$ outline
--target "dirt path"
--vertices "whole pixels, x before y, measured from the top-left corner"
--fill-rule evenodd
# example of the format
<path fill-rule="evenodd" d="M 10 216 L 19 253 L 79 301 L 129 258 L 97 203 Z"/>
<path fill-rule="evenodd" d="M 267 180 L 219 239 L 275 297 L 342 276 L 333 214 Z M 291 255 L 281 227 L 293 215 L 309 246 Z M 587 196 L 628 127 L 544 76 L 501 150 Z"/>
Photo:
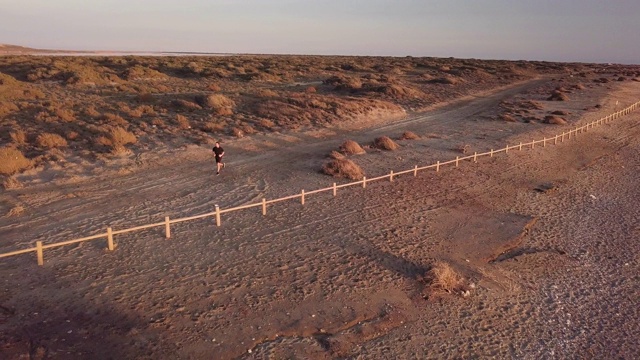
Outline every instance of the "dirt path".
<path fill-rule="evenodd" d="M 636 205 L 640 142 L 639 115 L 635 113 L 553 148 L 528 150 L 434 173 L 400 177 L 394 182 L 374 183 L 367 187 L 308 197 L 305 207 L 296 202 L 272 205 L 264 218 L 258 210 L 234 213 L 217 229 L 211 218 L 177 225 L 168 241 L 156 229 L 116 238 L 117 251 L 107 254 L 101 241 L 46 252 L 46 267 L 38 268 L 31 256 L 10 258 L 0 264 L 4 290 L 0 298 L 0 353 L 7 357 L 58 358 L 379 358 L 471 357 L 564 358 L 577 356 L 634 358 L 640 350 L 632 340 L 640 336 L 637 307 L 640 253 L 637 241 L 640 215 Z M 31 244 L 35 240 L 56 241 L 103 230 L 108 224 L 117 228 L 157 221 L 167 215 L 188 215 L 210 211 L 215 203 L 226 207 L 298 192 L 302 187 L 319 188 L 333 181 L 316 172 L 325 154 L 350 137 L 363 143 L 380 134 L 395 136 L 403 129 L 440 136 L 402 143 L 401 151 L 373 152 L 354 159 L 373 175 L 456 157 L 455 146 L 463 142 L 480 151 L 509 142 L 554 134 L 561 128 L 538 124 L 506 123 L 491 120 L 500 101 L 556 84 L 542 79 L 492 96 L 442 108 L 428 115 L 389 126 L 351 132 L 334 130 L 307 134 L 258 137 L 229 144 L 230 165 L 225 174 L 215 178 L 207 149 L 189 148 L 159 168 L 155 159 L 142 159 L 142 170 L 118 178 L 13 191 L 9 195 L 28 210 L 22 218 L 0 218 L 1 249 Z M 639 86 L 629 85 L 589 92 L 564 105 L 572 111 L 572 119 L 587 122 L 612 112 L 616 100 L 626 104 L 637 101 Z M 470 298 L 425 299 L 425 284 L 420 279 L 436 260 L 447 260 L 474 285 Z M 485 257 L 503 244 L 511 242 L 533 218 L 536 224 L 521 238 L 521 244 L 488 265 Z M 550 191 L 535 191 L 542 184 L 552 184 Z M 584 111 L 596 104 L 602 104 L 600 111 Z"/>

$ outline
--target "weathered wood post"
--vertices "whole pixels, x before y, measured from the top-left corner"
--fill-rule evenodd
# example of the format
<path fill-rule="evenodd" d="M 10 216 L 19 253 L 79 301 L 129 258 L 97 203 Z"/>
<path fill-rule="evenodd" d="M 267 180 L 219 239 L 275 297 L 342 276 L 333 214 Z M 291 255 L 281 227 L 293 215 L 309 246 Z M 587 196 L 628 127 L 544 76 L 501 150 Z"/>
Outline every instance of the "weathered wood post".
<path fill-rule="evenodd" d="M 519 145 L 519 149 L 521 152 L 523 144 L 521 141 Z"/>
<path fill-rule="evenodd" d="M 108 250 L 113 251 L 114 249 L 114 245 L 112 229 L 111 227 L 108 227 L 107 230 L 108 249 Z"/>
<path fill-rule="evenodd" d="M 417 177 L 418 166 L 416 164 L 414 167 L 414 177 Z"/>
<path fill-rule="evenodd" d="M 490 157 L 493 157 L 494 150 L 492 149 L 490 149 Z"/>
<path fill-rule="evenodd" d="M 363 176 L 363 188 L 366 188 L 366 176 Z"/>
<path fill-rule="evenodd" d="M 333 196 L 335 197 L 337 194 L 337 185 L 334 181 L 333 186 Z"/>
<path fill-rule="evenodd" d="M 37 254 L 37 262 L 39 266 L 43 266 L 44 262 L 43 255 L 43 248 L 42 241 L 38 241 L 36 242 Z"/>
<path fill-rule="evenodd" d="M 220 208 L 219 207 L 216 203 L 215 208 L 216 225 L 219 226 L 217 227 L 221 226 Z"/>
<path fill-rule="evenodd" d="M 390 172 L 389 179 L 390 177 L 390 182 L 393 182 L 393 178 L 394 174 L 392 169 Z"/>
<path fill-rule="evenodd" d="M 263 198 L 262 201 L 262 215 L 265 216 L 267 211 L 266 200 L 266 198 Z"/>
<path fill-rule="evenodd" d="M 301 205 L 304 205 L 305 203 L 305 194 L 304 190 L 301 190 Z"/>
<path fill-rule="evenodd" d="M 459 156 L 456 156 L 455 168 L 456 167 L 460 166 L 459 165 Z"/>
<path fill-rule="evenodd" d="M 474 152 L 473 162 L 476 163 L 477 161 L 477 152 Z"/>
<path fill-rule="evenodd" d="M 171 235 L 170 228 L 170 220 L 169 216 L 166 216 L 165 219 L 165 227 L 166 239 L 169 239 Z"/>
<path fill-rule="evenodd" d="M 439 172 L 440 165 L 440 161 L 437 161 L 436 166 L 436 172 Z"/>

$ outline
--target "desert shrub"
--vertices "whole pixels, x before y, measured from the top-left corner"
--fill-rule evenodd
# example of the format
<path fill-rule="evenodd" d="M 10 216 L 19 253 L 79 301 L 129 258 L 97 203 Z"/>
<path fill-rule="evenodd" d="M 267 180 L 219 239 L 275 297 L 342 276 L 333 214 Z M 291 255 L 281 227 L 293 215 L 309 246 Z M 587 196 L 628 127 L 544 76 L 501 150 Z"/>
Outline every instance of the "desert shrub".
<path fill-rule="evenodd" d="M 436 262 L 432 268 L 428 272 L 426 277 L 432 292 L 437 293 L 454 293 L 463 290 L 464 284 L 464 280 L 461 275 L 456 272 L 450 265 L 444 262 Z"/>
<path fill-rule="evenodd" d="M 413 132 L 409 131 L 405 131 L 400 137 L 399 140 L 415 140 L 420 138 L 418 135 Z"/>
<path fill-rule="evenodd" d="M 84 113 L 88 116 L 92 118 L 99 118 L 101 115 L 101 113 L 97 111 L 95 107 L 93 106 L 88 106 L 84 111 Z"/>
<path fill-rule="evenodd" d="M 552 112 L 551 113 L 551 114 L 556 115 L 565 116 L 571 114 L 568 111 L 564 110 L 556 110 Z"/>
<path fill-rule="evenodd" d="M 221 94 L 213 94 L 208 96 L 200 95 L 196 96 L 195 100 L 201 107 L 211 109 L 218 115 L 229 115 L 233 114 L 233 107 L 235 106 L 235 102 L 227 97 Z"/>
<path fill-rule="evenodd" d="M 471 148 L 471 146 L 467 144 L 459 144 L 454 150 L 463 154 L 466 154 L 470 152 Z"/>
<path fill-rule="evenodd" d="M 567 124 L 566 120 L 558 116 L 553 115 L 549 115 L 544 118 L 543 123 L 550 124 L 563 125 Z"/>
<path fill-rule="evenodd" d="M 502 114 L 499 116 L 500 120 L 508 122 L 515 122 L 517 121 L 512 115 L 508 114 Z"/>
<path fill-rule="evenodd" d="M 21 130 L 18 130 L 9 134 L 14 144 L 19 145 L 25 145 L 27 142 L 27 136 L 25 132 Z"/>
<path fill-rule="evenodd" d="M 9 190 L 14 189 L 18 189 L 23 187 L 23 184 L 18 180 L 15 177 L 11 176 L 12 177 L 8 177 L 3 181 L 2 185 L 4 189 Z"/>
<path fill-rule="evenodd" d="M 120 116 L 116 114 L 110 113 L 106 113 L 101 116 L 101 119 L 106 121 L 111 125 L 120 126 L 124 126 L 128 125 L 128 123 L 125 119 Z"/>
<path fill-rule="evenodd" d="M 258 121 L 258 125 L 263 128 L 265 129 L 269 129 L 269 130 L 273 129 L 276 125 L 274 122 L 268 119 L 261 119 Z"/>
<path fill-rule="evenodd" d="M 72 122 L 76 120 L 76 119 L 75 115 L 73 111 L 68 109 L 57 109 L 54 111 L 54 115 L 58 117 L 61 120 L 65 122 Z"/>
<path fill-rule="evenodd" d="M 255 91 L 255 96 L 260 97 L 267 97 L 265 98 L 274 97 L 278 97 L 278 93 L 273 90 L 267 89 L 259 89 Z"/>
<path fill-rule="evenodd" d="M 137 142 L 137 139 L 135 135 L 121 127 L 115 127 L 111 128 L 108 134 L 114 145 L 120 145 L 133 144 Z"/>
<path fill-rule="evenodd" d="M 221 91 L 221 87 L 218 84 L 212 83 L 207 86 L 207 87 L 209 91 L 212 91 L 217 92 Z"/>
<path fill-rule="evenodd" d="M 307 93 L 315 93 L 317 91 L 315 86 L 310 86 L 305 89 L 306 94 Z"/>
<path fill-rule="evenodd" d="M 343 153 L 347 155 L 354 155 L 363 154 L 366 152 L 365 151 L 358 143 L 353 140 L 346 140 L 339 148 L 339 150 Z"/>
<path fill-rule="evenodd" d="M 20 110 L 17 105 L 12 102 L 8 102 L 0 101 L 0 117 Z"/>
<path fill-rule="evenodd" d="M 205 123 L 200 126 L 200 130 L 207 133 L 211 133 L 220 132 L 224 130 L 226 126 L 226 123 L 222 122 L 210 121 Z"/>
<path fill-rule="evenodd" d="M 61 136 L 57 134 L 51 133 L 44 133 L 37 136 L 36 141 L 37 146 L 43 148 L 51 149 L 52 148 L 63 147 L 67 147 L 67 141 Z"/>
<path fill-rule="evenodd" d="M 239 138 L 241 138 L 245 136 L 245 134 L 243 130 L 238 127 L 233 127 L 231 130 L 231 134 L 236 137 Z"/>
<path fill-rule="evenodd" d="M 334 150 L 335 151 L 331 151 L 331 153 L 327 156 L 333 159 L 345 159 L 345 155 L 339 152 Z"/>
<path fill-rule="evenodd" d="M 5 175 L 11 175 L 25 170 L 31 168 L 33 164 L 32 160 L 26 158 L 18 149 L 8 147 L 0 148 L 0 174 Z"/>
<path fill-rule="evenodd" d="M 176 122 L 179 128 L 185 130 L 183 129 L 187 129 L 191 128 L 189 121 L 184 115 L 178 114 L 176 116 Z"/>
<path fill-rule="evenodd" d="M 192 111 L 202 109 L 202 107 L 197 104 L 193 102 L 182 99 L 176 99 L 171 101 L 171 105 L 176 108 L 179 109 Z"/>
<path fill-rule="evenodd" d="M 568 101 L 569 99 L 569 97 L 561 91 L 557 90 L 554 90 L 551 95 L 551 96 L 548 97 L 547 100 L 552 101 Z"/>
<path fill-rule="evenodd" d="M 360 180 L 364 175 L 363 170 L 356 164 L 352 161 L 348 159 L 344 158 L 345 159 L 333 159 L 324 164 L 322 168 L 322 172 L 328 175 L 339 178 L 345 178 L 353 180 Z"/>
<path fill-rule="evenodd" d="M 459 81 L 458 79 L 450 76 L 445 76 L 447 77 L 440 77 L 427 81 L 430 83 L 438 84 L 453 85 L 457 84 Z"/>
<path fill-rule="evenodd" d="M 66 139 L 71 141 L 75 140 L 80 136 L 78 132 L 71 130 L 70 130 L 65 133 L 65 137 Z"/>
<path fill-rule="evenodd" d="M 386 136 L 382 136 L 375 139 L 374 138 L 373 146 L 378 149 L 392 151 L 390 150 L 395 150 L 399 147 L 398 146 L 393 140 Z"/>

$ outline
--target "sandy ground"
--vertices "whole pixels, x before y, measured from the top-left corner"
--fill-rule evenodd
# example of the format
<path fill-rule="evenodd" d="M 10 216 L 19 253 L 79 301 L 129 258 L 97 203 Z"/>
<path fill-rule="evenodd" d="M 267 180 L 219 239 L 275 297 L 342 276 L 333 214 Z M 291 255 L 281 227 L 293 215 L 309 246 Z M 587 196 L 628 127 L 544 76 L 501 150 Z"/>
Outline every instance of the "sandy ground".
<path fill-rule="evenodd" d="M 445 169 L 354 188 L 307 197 L 304 207 L 296 200 L 272 205 L 264 217 L 257 208 L 225 215 L 219 229 L 210 218 L 175 225 L 171 240 L 164 239 L 161 228 L 116 237 L 117 250 L 108 253 L 104 239 L 45 252 L 45 267 L 37 267 L 34 254 L 8 258 L 0 261 L 0 358 L 185 359 L 476 358 L 638 358 L 640 330 L 640 221 L 639 192 L 640 113 L 634 113 L 558 145 L 523 150 Z M 408 129 L 422 136 L 419 140 L 399 141 L 401 148 L 393 153 L 375 150 L 353 158 L 370 177 L 454 158 L 463 143 L 474 152 L 554 135 L 576 125 L 595 120 L 640 99 L 640 83 L 631 82 L 591 86 L 572 94 L 569 102 L 545 102 L 541 114 L 560 109 L 571 111 L 566 126 L 496 121 L 500 102 L 527 99 L 539 100 L 559 83 L 545 77 L 390 123 L 365 122 L 344 128 L 250 137 L 226 143 L 228 167 L 216 178 L 208 147 L 186 147 L 180 152 L 159 152 L 119 165 L 117 176 L 109 169 L 91 179 L 54 178 L 49 182 L 2 193 L 4 211 L 19 206 L 25 209 L 21 215 L 0 217 L 0 252 L 32 246 L 37 239 L 49 243 L 101 232 L 108 226 L 118 229 L 211 211 L 216 203 L 225 208 L 329 186 L 334 180 L 317 172 L 326 155 L 349 137 L 365 145 L 381 134 L 396 137 Z M 471 296 L 431 294 L 422 278 L 436 261 L 447 261 L 465 277 Z"/>

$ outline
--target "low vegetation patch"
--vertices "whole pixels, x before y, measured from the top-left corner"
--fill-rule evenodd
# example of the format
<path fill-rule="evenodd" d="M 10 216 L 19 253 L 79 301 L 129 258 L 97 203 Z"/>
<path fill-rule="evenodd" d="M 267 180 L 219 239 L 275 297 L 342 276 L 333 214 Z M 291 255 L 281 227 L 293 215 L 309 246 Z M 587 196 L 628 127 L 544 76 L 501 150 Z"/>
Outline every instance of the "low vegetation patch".
<path fill-rule="evenodd" d="M 363 154 L 366 152 L 365 151 L 356 141 L 352 140 L 347 140 L 340 146 L 339 150 L 344 154 L 349 155 L 354 155 Z"/>
<path fill-rule="evenodd" d="M 426 275 L 425 279 L 429 286 L 430 292 L 434 294 L 445 294 L 462 293 L 464 290 L 464 278 L 458 273 L 448 264 L 444 262 L 436 262 Z"/>
<path fill-rule="evenodd" d="M 44 133 L 37 136 L 36 141 L 37 146 L 46 149 L 65 147 L 67 146 L 67 142 L 65 138 L 57 134 L 51 133 Z"/>
<path fill-rule="evenodd" d="M 28 169 L 33 166 L 32 160 L 26 158 L 18 149 L 7 147 L 2 147 L 0 150 L 0 174 L 5 175 L 11 175 Z"/>
<path fill-rule="evenodd" d="M 558 116 L 553 115 L 549 115 L 544 118 L 543 123 L 550 124 L 560 125 L 564 125 L 567 124 L 566 120 Z"/>
<path fill-rule="evenodd" d="M 348 159 L 345 158 L 341 159 L 333 159 L 324 164 L 322 168 L 322 172 L 328 175 L 339 178 L 345 178 L 353 180 L 360 180 L 364 175 L 364 171 L 355 163 Z"/>
<path fill-rule="evenodd" d="M 418 135 L 413 132 L 409 131 L 405 131 L 400 137 L 399 140 L 415 140 L 420 138 Z"/>
<path fill-rule="evenodd" d="M 382 136 L 375 139 L 373 145 L 376 148 L 389 151 L 395 150 L 399 147 L 398 146 L 393 140 L 386 136 Z"/>

